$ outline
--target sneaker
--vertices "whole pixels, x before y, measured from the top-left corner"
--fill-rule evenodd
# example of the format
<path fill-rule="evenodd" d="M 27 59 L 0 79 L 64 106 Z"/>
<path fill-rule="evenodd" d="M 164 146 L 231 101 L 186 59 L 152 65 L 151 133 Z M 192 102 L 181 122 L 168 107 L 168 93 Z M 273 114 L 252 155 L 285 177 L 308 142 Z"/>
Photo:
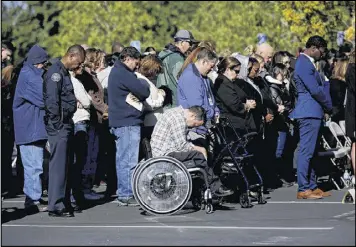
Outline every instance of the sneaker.
<path fill-rule="evenodd" d="M 127 204 L 128 200 L 124 199 L 117 199 L 118 203 L 118 206 L 128 206 L 128 202 Z"/>
<path fill-rule="evenodd" d="M 218 190 L 216 190 L 214 194 L 218 196 L 223 197 L 231 195 L 234 193 L 231 189 L 229 189 L 224 186 L 220 186 Z"/>
<path fill-rule="evenodd" d="M 290 187 L 294 185 L 294 184 L 292 181 L 291 183 L 286 181 L 285 179 L 281 178 L 280 177 L 281 184 L 282 182 L 282 187 Z"/>
<path fill-rule="evenodd" d="M 43 190 L 42 195 L 42 197 L 47 198 L 48 196 L 48 191 L 47 190 Z"/>
<path fill-rule="evenodd" d="M 135 199 L 134 198 L 130 198 L 127 202 L 127 205 L 130 206 L 139 206 L 139 205 Z"/>
<path fill-rule="evenodd" d="M 139 205 L 135 199 L 134 198 L 130 198 L 128 199 L 118 199 L 118 206 L 139 206 Z"/>
<path fill-rule="evenodd" d="M 34 201 L 36 202 L 33 202 L 33 204 L 26 206 L 25 205 L 25 210 L 27 214 L 34 214 L 40 212 L 47 212 L 48 210 L 47 206 L 43 205 L 38 201 Z"/>

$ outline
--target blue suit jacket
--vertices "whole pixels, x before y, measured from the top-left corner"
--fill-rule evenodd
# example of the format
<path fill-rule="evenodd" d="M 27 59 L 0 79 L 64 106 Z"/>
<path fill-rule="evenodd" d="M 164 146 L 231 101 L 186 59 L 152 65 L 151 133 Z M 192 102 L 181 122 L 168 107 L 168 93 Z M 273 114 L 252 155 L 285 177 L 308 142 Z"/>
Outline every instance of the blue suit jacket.
<path fill-rule="evenodd" d="M 296 62 L 294 75 L 293 79 L 296 85 L 298 96 L 295 108 L 290 114 L 289 117 L 293 119 L 306 118 L 313 118 L 322 119 L 324 116 L 324 111 L 328 113 L 332 113 L 332 103 L 330 93 L 330 86 L 329 82 L 324 80 L 308 57 L 302 54 L 298 58 Z"/>

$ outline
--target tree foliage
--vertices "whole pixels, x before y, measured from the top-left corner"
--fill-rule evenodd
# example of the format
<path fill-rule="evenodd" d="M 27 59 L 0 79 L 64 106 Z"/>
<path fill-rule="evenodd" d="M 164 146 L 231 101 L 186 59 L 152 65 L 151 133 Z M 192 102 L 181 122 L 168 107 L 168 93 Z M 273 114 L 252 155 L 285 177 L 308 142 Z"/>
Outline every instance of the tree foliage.
<path fill-rule="evenodd" d="M 293 1 L 289 2 L 273 1 L 258 2 L 254 1 L 239 2 L 233 1 L 190 1 L 186 2 L 172 1 L 133 1 L 129 2 L 115 1 L 72 1 L 68 2 L 60 1 L 7 1 L 2 3 L 2 39 L 9 39 L 17 48 L 16 57 L 23 58 L 33 44 L 38 43 L 49 51 L 51 56 L 58 56 L 63 55 L 68 47 L 74 44 L 84 44 L 103 49 L 107 52 L 111 52 L 111 46 L 114 41 L 118 41 L 127 46 L 133 40 L 140 40 L 142 49 L 148 46 L 153 46 L 160 51 L 167 43 L 172 42 L 173 35 L 180 29 L 189 29 L 197 40 L 210 40 L 216 43 L 218 52 L 226 49 L 242 52 L 247 45 L 256 45 L 258 33 L 266 33 L 269 42 L 277 50 L 288 50 L 293 53 L 298 46 L 304 46 L 306 41 L 310 36 L 318 34 L 325 37 L 329 43 L 329 47 L 336 47 L 336 37 L 337 31 L 345 31 L 345 39 L 350 40 L 355 39 L 354 33 L 355 3 L 346 1 Z"/>
<path fill-rule="evenodd" d="M 57 33 L 59 24 L 57 19 L 60 13 L 60 12 L 56 6 L 56 2 L 42 1 L 21 1 L 19 2 L 7 2 L 7 4 L 2 3 L 2 39 L 6 39 L 12 41 L 15 47 L 17 48 L 15 56 L 20 59 L 25 57 L 30 47 L 37 43 L 44 47 L 50 47 L 49 37 Z"/>
<path fill-rule="evenodd" d="M 149 43 L 154 40 L 154 36 L 152 32 L 147 30 L 149 26 L 153 26 L 154 18 L 144 11 L 134 7 L 132 2 L 110 1 L 101 1 L 91 2 L 87 1 L 79 2 L 58 2 L 58 6 L 63 11 L 59 18 L 60 23 L 59 34 L 52 38 L 52 42 L 51 53 L 55 56 L 63 54 L 68 47 L 76 43 L 81 44 L 85 43 L 92 47 L 97 47 L 110 52 L 111 48 L 112 42 L 117 41 L 127 45 L 133 40 L 139 40 L 143 43 Z"/>
<path fill-rule="evenodd" d="M 319 35 L 325 37 L 328 42 L 331 46 L 336 46 L 337 31 L 346 31 L 351 25 L 355 15 L 355 5 L 354 1 L 284 1 L 279 3 L 283 16 L 290 26 L 290 30 L 293 34 L 293 36 L 297 38 L 301 45 L 304 45 L 309 37 L 313 35 Z"/>
<path fill-rule="evenodd" d="M 289 31 L 286 25 L 281 19 L 282 16 L 278 10 L 278 5 L 272 2 L 257 2 L 253 1 L 245 2 L 229 2 L 223 1 L 219 2 L 213 1 L 208 2 L 203 2 L 200 8 L 198 9 L 194 19 L 188 26 L 197 37 L 202 40 L 212 40 L 216 42 L 218 51 L 229 49 L 232 51 L 241 51 L 249 45 L 255 45 L 257 42 L 257 37 L 258 33 L 265 33 L 268 37 L 268 42 L 278 49 L 290 49 L 294 46 L 290 39 Z"/>

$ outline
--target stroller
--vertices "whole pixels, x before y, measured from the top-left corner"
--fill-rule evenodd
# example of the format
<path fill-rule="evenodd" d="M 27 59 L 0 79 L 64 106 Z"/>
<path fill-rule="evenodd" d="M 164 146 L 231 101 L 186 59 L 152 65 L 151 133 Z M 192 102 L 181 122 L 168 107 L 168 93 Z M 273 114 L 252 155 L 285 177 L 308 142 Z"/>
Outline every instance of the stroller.
<path fill-rule="evenodd" d="M 236 190 L 236 184 L 239 191 L 239 202 L 242 208 L 248 208 L 252 207 L 251 201 L 250 192 L 255 192 L 257 198 L 258 204 L 265 204 L 266 202 L 263 193 L 263 181 L 261 176 L 255 165 L 253 163 L 253 154 L 250 154 L 247 150 L 248 145 L 254 137 L 258 135 L 255 131 L 244 135 L 240 137 L 232 125 L 228 118 L 220 118 L 219 123 L 213 125 L 210 129 L 210 143 L 213 143 L 214 150 L 212 150 L 213 156 L 213 166 L 216 173 L 220 175 L 220 178 L 226 186 Z M 254 175 L 254 183 L 251 183 L 252 175 Z"/>

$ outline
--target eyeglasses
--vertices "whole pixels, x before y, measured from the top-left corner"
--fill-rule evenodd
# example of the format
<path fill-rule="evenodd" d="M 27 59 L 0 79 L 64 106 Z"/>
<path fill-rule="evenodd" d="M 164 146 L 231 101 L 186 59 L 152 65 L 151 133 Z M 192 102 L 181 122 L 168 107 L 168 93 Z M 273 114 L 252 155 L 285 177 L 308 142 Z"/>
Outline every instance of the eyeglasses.
<path fill-rule="evenodd" d="M 190 46 L 194 45 L 192 44 L 194 43 L 190 40 L 185 40 L 185 42 L 189 43 Z"/>
<path fill-rule="evenodd" d="M 323 51 L 321 50 L 319 49 L 321 48 L 317 48 L 319 51 L 321 55 L 322 56 L 323 56 L 327 53 L 327 49 L 325 47 Z"/>
<path fill-rule="evenodd" d="M 240 70 L 232 70 L 235 71 L 236 74 L 238 75 L 240 72 Z"/>

